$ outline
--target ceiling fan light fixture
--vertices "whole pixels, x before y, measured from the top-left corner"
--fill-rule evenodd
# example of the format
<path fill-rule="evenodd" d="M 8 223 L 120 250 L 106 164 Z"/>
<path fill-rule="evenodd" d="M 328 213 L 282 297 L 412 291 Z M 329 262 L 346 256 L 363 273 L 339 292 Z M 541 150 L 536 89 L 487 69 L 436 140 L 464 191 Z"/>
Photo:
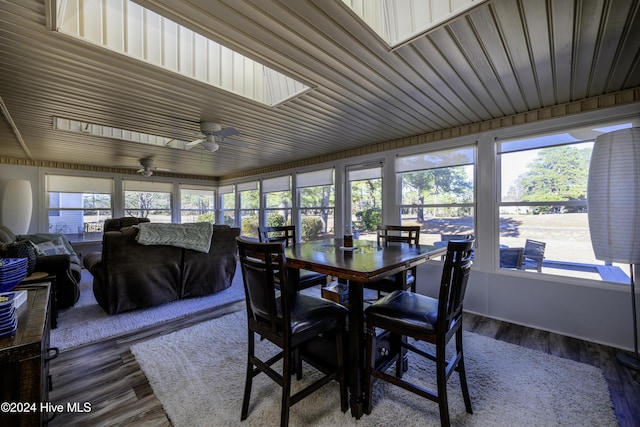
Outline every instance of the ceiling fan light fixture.
<path fill-rule="evenodd" d="M 149 177 L 153 175 L 153 171 L 147 168 L 145 168 L 141 173 L 143 176 L 148 177 Z"/>
<path fill-rule="evenodd" d="M 215 137 L 212 135 L 207 135 L 206 140 L 202 142 L 202 147 L 206 150 L 210 152 L 214 152 L 218 150 L 219 148 L 219 144 L 215 141 Z"/>

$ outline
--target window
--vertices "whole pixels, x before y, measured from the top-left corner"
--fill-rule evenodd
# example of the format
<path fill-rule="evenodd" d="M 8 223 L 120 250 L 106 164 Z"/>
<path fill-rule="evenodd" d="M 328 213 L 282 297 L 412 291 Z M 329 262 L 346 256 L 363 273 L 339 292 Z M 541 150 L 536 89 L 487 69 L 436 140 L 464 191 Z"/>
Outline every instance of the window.
<path fill-rule="evenodd" d="M 474 146 L 398 157 L 396 161 L 396 166 L 401 225 L 421 225 L 420 243 L 432 244 L 446 240 L 447 236 L 474 234 L 475 152 Z"/>
<path fill-rule="evenodd" d="M 113 213 L 112 201 L 113 197 L 113 179 L 107 178 L 94 178 L 73 176 L 47 175 L 46 180 L 47 196 L 48 228 L 50 233 L 60 233 L 65 235 L 69 241 L 90 241 L 101 240 L 104 221 L 112 217 Z"/>
<path fill-rule="evenodd" d="M 278 226 L 291 225 L 292 205 L 291 180 L 290 175 L 280 177 L 267 179 L 262 180 L 263 203 L 265 210 L 265 217 L 264 224 L 269 227 Z"/>
<path fill-rule="evenodd" d="M 186 186 L 182 185 L 180 189 L 181 195 L 181 223 L 206 222 L 215 223 L 215 192 L 207 187 L 197 186 Z"/>
<path fill-rule="evenodd" d="M 172 184 L 168 183 L 149 181 L 143 181 L 125 180 L 123 182 L 125 198 L 125 215 L 141 218 L 149 218 L 151 222 L 162 223 L 172 223 L 171 197 L 173 188 Z"/>
<path fill-rule="evenodd" d="M 382 167 L 380 163 L 375 166 L 367 165 L 347 168 L 347 190 L 345 211 L 348 212 L 345 226 L 351 229 L 355 238 L 371 240 L 377 240 L 377 229 L 378 225 L 382 224 Z"/>
<path fill-rule="evenodd" d="M 326 169 L 317 171 L 297 174 L 296 178 L 297 186 L 297 192 L 300 217 L 298 222 L 300 226 L 299 238 L 304 241 L 333 237 L 334 233 L 334 215 L 335 211 L 334 190 L 334 169 Z"/>
<path fill-rule="evenodd" d="M 258 238 L 259 214 L 260 203 L 259 182 L 257 181 L 253 181 L 251 182 L 241 183 L 237 184 L 237 189 L 240 209 L 239 211 L 240 215 L 241 233 L 244 236 L 253 237 Z"/>
<path fill-rule="evenodd" d="M 220 195 L 221 216 L 222 218 L 223 224 L 233 227 L 235 226 L 235 185 L 228 185 L 226 186 L 219 187 L 218 191 Z"/>
<path fill-rule="evenodd" d="M 516 267 L 511 264 L 500 264 L 500 268 L 517 268 L 529 271 L 601 280 L 603 276 L 609 278 L 614 271 L 620 273 L 620 268 L 628 270 L 628 266 L 605 266 L 602 261 L 596 261 L 592 248 L 587 216 L 587 185 L 590 159 L 595 138 L 600 134 L 626 127 L 632 127 L 630 123 L 577 128 L 553 133 L 497 141 L 498 169 L 500 175 L 499 198 L 499 240 L 501 253 L 508 248 L 524 248 L 528 241 L 542 242 L 544 246 L 544 257 L 538 269 L 525 252 L 525 262 Z"/>

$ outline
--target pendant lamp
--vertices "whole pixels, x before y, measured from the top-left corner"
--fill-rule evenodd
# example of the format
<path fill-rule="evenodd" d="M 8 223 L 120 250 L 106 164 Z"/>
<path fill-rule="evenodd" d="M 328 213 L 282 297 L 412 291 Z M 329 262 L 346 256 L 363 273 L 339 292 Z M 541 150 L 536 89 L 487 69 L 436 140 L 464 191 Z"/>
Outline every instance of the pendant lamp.
<path fill-rule="evenodd" d="M 598 136 L 593 147 L 589 173 L 587 193 L 588 201 L 588 218 L 593 249 L 596 258 L 608 262 L 626 263 L 630 265 L 630 276 L 634 345 L 634 356 L 619 352 L 617 358 L 620 363 L 632 369 L 640 370 L 640 358 L 638 352 L 638 339 L 635 286 L 634 281 L 634 264 L 640 264 L 640 128 L 636 127 L 614 131 Z"/>
<path fill-rule="evenodd" d="M 7 181 L 2 199 L 2 225 L 6 226 L 16 235 L 28 233 L 29 227 L 31 220 L 33 199 L 30 180 L 22 180 L 12 179 Z"/>

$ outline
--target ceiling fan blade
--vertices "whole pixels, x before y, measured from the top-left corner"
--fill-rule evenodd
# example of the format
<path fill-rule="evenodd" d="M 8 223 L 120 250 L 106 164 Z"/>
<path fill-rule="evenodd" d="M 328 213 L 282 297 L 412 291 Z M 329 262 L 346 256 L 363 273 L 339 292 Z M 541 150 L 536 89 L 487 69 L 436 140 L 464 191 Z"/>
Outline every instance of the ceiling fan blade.
<path fill-rule="evenodd" d="M 142 173 L 145 169 L 144 167 L 139 169 L 135 172 L 138 173 Z"/>
<path fill-rule="evenodd" d="M 238 130 L 232 127 L 228 127 L 215 132 L 214 133 L 215 135 L 222 138 L 229 136 L 239 135 L 240 133 Z"/>
<path fill-rule="evenodd" d="M 224 144 L 227 144 L 236 146 L 244 148 L 249 147 L 249 143 L 248 145 L 246 142 L 230 139 L 225 138 L 220 141 Z"/>
<path fill-rule="evenodd" d="M 203 140 L 204 139 L 200 138 L 185 144 L 184 147 L 185 150 L 189 150 L 202 142 Z"/>

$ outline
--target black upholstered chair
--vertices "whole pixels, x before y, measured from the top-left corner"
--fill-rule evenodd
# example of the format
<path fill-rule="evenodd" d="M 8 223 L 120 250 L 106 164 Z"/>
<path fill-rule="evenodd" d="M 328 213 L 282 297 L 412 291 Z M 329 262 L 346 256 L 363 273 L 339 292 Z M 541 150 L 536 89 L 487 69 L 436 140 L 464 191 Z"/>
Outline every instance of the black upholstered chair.
<path fill-rule="evenodd" d="M 377 242 L 378 246 L 388 246 L 397 243 L 407 243 L 413 245 L 419 245 L 420 230 L 420 226 L 379 225 L 377 231 Z M 373 282 L 369 282 L 365 284 L 366 288 L 377 290 L 379 299 L 383 293 L 389 293 L 396 290 L 409 289 L 415 292 L 417 267 L 413 267 L 402 272 Z"/>
<path fill-rule="evenodd" d="M 245 420 L 248 414 L 253 377 L 263 372 L 282 387 L 281 427 L 288 425 L 290 407 L 321 387 L 334 380 L 339 381 L 341 408 L 344 413 L 348 409 L 347 390 L 343 352 L 343 331 L 348 310 L 337 303 L 301 293 L 288 291 L 284 249 L 284 242 L 272 242 L 260 243 L 236 237 L 244 284 L 248 321 L 248 353 L 245 388 L 242 407 L 241 420 Z M 308 362 L 325 375 L 291 396 L 291 373 L 307 359 L 298 350 L 320 336 L 331 337 L 335 340 L 335 357 L 324 366 L 316 360 Z M 261 360 L 255 354 L 255 334 L 271 342 L 282 350 L 267 360 Z M 275 371 L 271 366 L 282 359 L 282 373 Z M 276 287 L 274 275 L 279 275 L 280 292 Z"/>
<path fill-rule="evenodd" d="M 259 227 L 259 238 L 260 242 L 285 242 L 286 247 L 295 246 L 297 241 L 295 229 L 295 226 L 277 226 L 273 227 Z M 328 279 L 326 274 L 318 273 L 302 269 L 300 271 L 300 277 L 297 285 L 297 289 L 304 289 L 318 285 L 323 286 L 327 284 Z"/>
<path fill-rule="evenodd" d="M 438 403 L 440 412 L 441 426 L 450 425 L 447 398 L 447 380 L 454 370 L 458 371 L 467 413 L 473 413 L 467 384 L 464 361 L 462 331 L 463 301 L 471 267 L 472 241 L 457 241 L 453 240 L 448 242 L 448 249 L 445 260 L 438 299 L 403 290 L 395 291 L 365 309 L 367 345 L 366 353 L 365 412 L 370 415 L 372 408 L 372 389 L 374 377 L 386 381 Z M 388 331 L 398 336 L 406 336 L 435 345 L 435 351 L 427 351 L 402 340 L 400 345 L 412 353 L 422 356 L 436 363 L 437 391 L 432 391 L 408 382 L 402 379 L 401 358 L 400 354 L 381 366 L 375 367 L 376 328 Z M 447 361 L 446 344 L 455 336 L 455 352 Z M 385 372 L 394 362 L 397 364 L 395 377 Z"/>

